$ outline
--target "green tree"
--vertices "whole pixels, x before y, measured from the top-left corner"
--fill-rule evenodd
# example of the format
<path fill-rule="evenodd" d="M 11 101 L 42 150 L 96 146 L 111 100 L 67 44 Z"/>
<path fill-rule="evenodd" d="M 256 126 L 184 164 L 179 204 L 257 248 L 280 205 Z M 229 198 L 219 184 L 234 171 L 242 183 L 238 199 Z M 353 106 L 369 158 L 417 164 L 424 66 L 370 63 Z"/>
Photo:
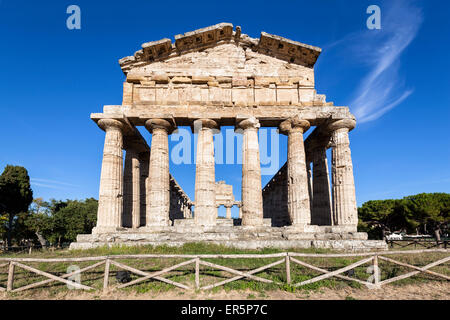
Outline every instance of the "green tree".
<path fill-rule="evenodd" d="M 7 165 L 0 177 L 0 210 L 2 210 L 2 214 L 7 216 L 8 221 L 7 224 L 7 236 L 8 246 L 11 246 L 12 242 L 13 230 L 15 221 L 20 213 L 26 213 L 33 199 L 33 193 L 31 189 L 29 176 L 27 171 L 24 167 L 18 166 Z"/>
<path fill-rule="evenodd" d="M 391 200 L 374 200 L 366 202 L 358 209 L 359 219 L 359 229 L 369 233 L 370 238 L 377 238 L 384 237 L 386 232 L 403 231 L 409 233 L 414 232 L 416 233 L 433 234 L 438 241 L 443 230 L 448 230 L 450 206 L 450 194 L 442 193 L 423 193 L 417 195 L 405 197 L 403 199 Z"/>
<path fill-rule="evenodd" d="M 98 200 L 91 198 L 82 201 L 74 200 L 68 200 L 67 205 L 54 213 L 54 228 L 53 233 L 55 237 L 54 241 L 59 245 L 63 242 L 71 241 L 75 241 L 78 234 L 86 234 L 91 232 L 96 223 L 96 219 L 98 204 Z"/>
<path fill-rule="evenodd" d="M 388 232 L 392 232 L 391 228 L 392 229 L 396 227 L 392 225 L 391 219 L 389 219 L 393 212 L 396 205 L 397 200 L 390 199 L 386 200 L 373 200 L 366 202 L 358 209 L 359 223 L 359 228 L 360 230 L 368 233 L 371 238 L 384 238 L 387 231 Z"/>
<path fill-rule="evenodd" d="M 24 223 L 27 226 L 28 230 L 34 233 L 42 247 L 45 247 L 48 243 L 49 236 L 51 238 L 54 223 L 51 211 L 51 204 L 45 201 L 41 198 L 34 199 Z"/>

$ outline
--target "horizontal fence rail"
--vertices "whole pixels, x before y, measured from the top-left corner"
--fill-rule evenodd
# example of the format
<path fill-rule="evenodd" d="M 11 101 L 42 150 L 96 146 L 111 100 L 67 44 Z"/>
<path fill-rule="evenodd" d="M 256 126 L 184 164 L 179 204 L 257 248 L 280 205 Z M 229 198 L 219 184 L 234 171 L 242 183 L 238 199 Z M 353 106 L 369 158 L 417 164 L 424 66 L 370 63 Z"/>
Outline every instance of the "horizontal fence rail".
<path fill-rule="evenodd" d="M 93 287 L 82 284 L 72 279 L 84 272 L 89 271 L 104 265 L 103 272 L 103 290 L 118 289 L 128 287 L 151 280 L 156 280 L 187 290 L 193 289 L 206 290 L 221 286 L 237 280 L 248 279 L 264 283 L 274 283 L 280 285 L 288 284 L 294 287 L 298 287 L 334 277 L 343 280 L 356 282 L 365 285 L 369 288 L 379 288 L 383 285 L 411 277 L 423 273 L 449 281 L 450 277 L 444 274 L 429 270 L 434 267 L 450 262 L 450 249 L 428 249 L 426 250 L 392 251 L 380 252 L 315 254 L 305 253 L 287 252 L 271 254 L 132 254 L 89 257 L 65 258 L 0 258 L 0 276 L 2 272 L 8 275 L 5 287 L 0 282 L 0 291 L 13 292 L 18 292 L 43 286 L 55 282 L 63 283 L 75 289 L 94 290 Z M 210 262 L 204 259 L 275 259 L 280 258 L 275 261 L 252 270 L 244 271 Z M 157 271 L 151 272 L 141 270 L 118 261 L 124 259 L 135 260 L 162 259 L 188 259 Z M 93 264 L 61 275 L 57 275 L 26 264 L 27 263 L 74 263 L 76 262 L 92 262 Z M 359 260 L 341 268 L 331 271 L 303 261 L 304 258 L 360 258 Z M 394 255 L 430 254 L 431 253 L 443 253 L 447 256 L 421 267 L 387 257 Z M 234 276 L 216 283 L 201 286 L 200 279 L 202 266 L 230 273 Z M 380 281 L 379 260 L 414 270 L 413 271 Z M 195 281 L 193 286 L 162 277 L 170 272 L 192 264 L 192 269 L 183 270 L 193 273 Z M 17 267 L 48 279 L 14 288 L 14 283 Z M 131 281 L 114 285 L 110 283 L 111 266 L 133 273 L 139 277 Z M 322 274 L 300 282 L 292 283 L 291 274 L 293 264 L 318 272 Z M 257 276 L 258 273 L 283 264 L 285 268 L 285 281 L 276 281 Z M 373 275 L 366 281 L 351 276 L 350 271 L 360 266 L 367 264 L 372 267 Z"/>
<path fill-rule="evenodd" d="M 434 248 L 443 248 L 447 249 L 450 240 L 448 239 L 444 239 L 439 241 L 432 239 L 405 239 L 399 240 L 391 239 L 387 239 L 386 242 L 391 248 L 394 248 L 394 245 L 404 248 L 411 246 L 414 246 L 414 248 L 417 248 L 418 246 L 429 249 Z"/>

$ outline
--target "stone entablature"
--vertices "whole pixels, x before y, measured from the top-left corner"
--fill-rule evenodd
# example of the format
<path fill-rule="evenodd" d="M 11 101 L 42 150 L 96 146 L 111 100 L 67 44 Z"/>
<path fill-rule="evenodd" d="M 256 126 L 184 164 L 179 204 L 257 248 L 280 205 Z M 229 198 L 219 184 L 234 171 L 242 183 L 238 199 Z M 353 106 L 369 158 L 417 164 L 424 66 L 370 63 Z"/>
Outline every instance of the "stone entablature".
<path fill-rule="evenodd" d="M 200 239 L 244 240 L 250 229 L 258 235 L 257 244 L 287 242 L 296 240 L 342 239 L 364 241 L 368 235 L 356 233 L 357 216 L 353 169 L 348 134 L 355 126 L 355 119 L 347 107 L 338 107 L 326 101 L 325 96 L 316 94 L 314 87 L 314 65 L 321 51 L 319 48 L 262 32 L 259 40 L 240 33 L 242 28 L 223 23 L 218 25 L 175 36 L 175 43 L 168 39 L 145 43 L 135 55 L 119 60 L 127 79 L 124 84 L 122 105 L 104 106 L 103 113 L 95 113 L 90 116 L 105 132 L 105 138 L 99 196 L 98 223 L 92 233 L 103 239 L 122 232 L 124 240 L 151 239 L 162 241 L 179 237 L 187 241 Z M 241 201 L 234 201 L 232 187 L 215 180 L 214 132 L 222 126 L 234 126 L 243 137 L 242 156 L 242 180 Z M 198 130 L 195 184 L 195 202 L 190 200 L 169 172 L 169 137 L 178 126 L 196 127 L 200 123 Z M 259 127 L 277 127 L 288 139 L 287 162 L 267 185 L 262 189 L 258 134 Z M 135 127 L 144 125 L 152 136 L 151 149 Z M 226 219 L 218 219 L 217 208 L 221 204 L 227 208 Z M 240 208 L 239 219 L 231 220 L 231 208 L 234 204 Z M 325 151 L 330 148 L 333 152 L 330 170 Z M 316 127 L 305 141 L 304 135 L 312 126 Z"/>
<path fill-rule="evenodd" d="M 135 56 L 123 58 L 119 61 L 127 79 L 124 85 L 124 94 L 123 105 L 129 106 L 129 110 L 138 109 L 140 104 L 147 108 L 151 105 L 159 106 L 164 105 L 210 105 L 230 107 L 237 106 L 322 106 L 333 105 L 325 97 L 314 90 L 314 72 L 313 67 L 322 49 L 263 32 L 258 40 L 240 33 L 240 26 L 234 32 L 232 24 L 223 23 L 214 26 L 175 36 L 176 42 L 172 44 L 170 38 L 142 44 L 143 49 L 136 52 Z"/>
<path fill-rule="evenodd" d="M 149 105 L 219 105 L 227 107 L 238 106 L 314 106 L 324 106 L 333 104 L 326 101 L 325 95 L 317 94 L 312 85 L 302 85 L 303 80 L 298 77 L 287 77 L 283 78 L 271 77 L 255 77 L 243 75 L 235 76 L 213 76 L 169 75 L 142 76 L 129 76 L 124 86 L 124 105 L 142 104 Z"/>

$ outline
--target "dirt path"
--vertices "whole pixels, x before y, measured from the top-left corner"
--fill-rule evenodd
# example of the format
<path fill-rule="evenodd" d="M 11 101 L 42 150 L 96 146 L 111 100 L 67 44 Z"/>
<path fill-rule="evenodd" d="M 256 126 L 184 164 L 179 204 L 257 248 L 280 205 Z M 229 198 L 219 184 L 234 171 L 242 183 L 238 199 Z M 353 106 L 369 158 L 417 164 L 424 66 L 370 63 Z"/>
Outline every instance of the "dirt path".
<path fill-rule="evenodd" d="M 5 292 L 0 293 L 0 299 L 51 299 L 62 300 L 67 299 L 72 300 L 85 299 L 128 300 L 126 299 L 139 300 L 216 300 L 239 300 L 254 299 L 261 300 L 265 299 L 298 300 L 302 299 L 319 300 L 342 300 L 346 299 L 371 300 L 450 300 L 450 283 L 429 283 L 425 284 L 421 284 L 398 286 L 387 286 L 377 290 L 348 288 L 337 290 L 325 288 L 314 291 L 301 291 L 294 293 L 287 292 L 279 290 L 275 291 L 260 292 L 244 291 L 231 291 L 227 292 L 223 290 L 215 293 L 209 292 L 203 292 L 187 291 L 175 289 L 167 292 L 157 293 L 144 293 L 142 294 L 119 291 L 106 293 L 92 292 L 92 293 L 75 290 L 66 292 L 51 296 L 42 291 L 37 294 L 25 293 L 18 295 L 8 296 Z"/>

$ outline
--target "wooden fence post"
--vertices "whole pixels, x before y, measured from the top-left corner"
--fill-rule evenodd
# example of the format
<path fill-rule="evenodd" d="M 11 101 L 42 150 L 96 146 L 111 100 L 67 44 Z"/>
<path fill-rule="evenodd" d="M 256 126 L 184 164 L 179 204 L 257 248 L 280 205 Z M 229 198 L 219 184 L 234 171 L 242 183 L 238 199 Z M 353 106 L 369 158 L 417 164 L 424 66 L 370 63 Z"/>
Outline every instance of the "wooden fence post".
<path fill-rule="evenodd" d="M 197 257 L 195 261 L 195 281 L 196 289 L 199 289 L 200 287 L 200 259 Z"/>
<path fill-rule="evenodd" d="M 104 274 L 103 290 L 105 291 L 107 289 L 108 285 L 110 269 L 110 260 L 108 257 L 106 260 Z"/>
<path fill-rule="evenodd" d="M 375 288 L 380 288 L 380 275 L 378 263 L 378 255 L 375 255 L 373 259 L 373 264 L 374 282 Z"/>
<path fill-rule="evenodd" d="M 290 260 L 289 253 L 287 253 L 285 258 L 286 272 L 286 278 L 287 284 L 291 284 L 291 275 L 290 264 Z"/>
<path fill-rule="evenodd" d="M 13 290 L 14 277 L 15 269 L 15 263 L 12 261 L 10 261 L 8 273 L 7 287 L 7 291 L 9 292 Z"/>

